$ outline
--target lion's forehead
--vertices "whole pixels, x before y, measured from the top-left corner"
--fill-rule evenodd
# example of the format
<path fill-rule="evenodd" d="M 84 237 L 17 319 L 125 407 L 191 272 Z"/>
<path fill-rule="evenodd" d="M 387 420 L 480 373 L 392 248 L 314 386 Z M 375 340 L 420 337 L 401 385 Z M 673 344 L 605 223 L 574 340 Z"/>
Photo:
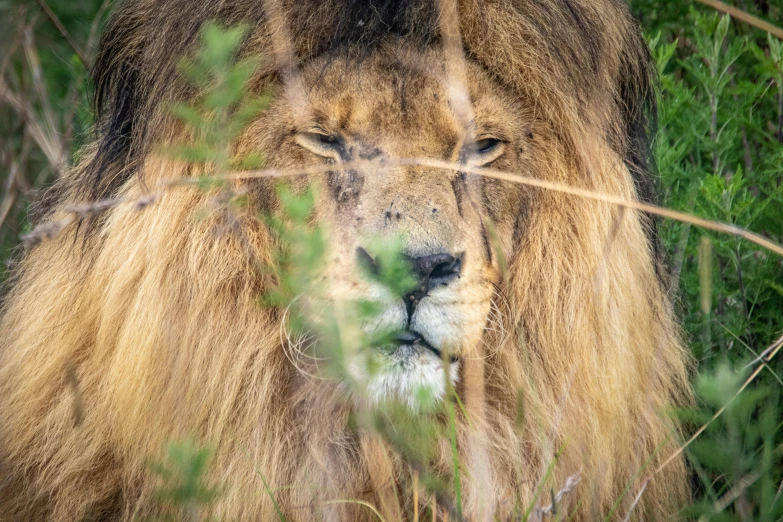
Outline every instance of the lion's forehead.
<path fill-rule="evenodd" d="M 412 58 L 412 53 L 402 46 L 396 54 L 394 48 L 387 48 L 366 59 L 347 57 L 316 60 L 303 71 L 308 94 L 309 118 L 326 129 L 343 132 L 366 141 L 383 141 L 391 135 L 403 137 L 413 150 L 404 151 L 415 155 L 430 154 L 440 157 L 448 146 L 453 146 L 465 131 L 464 117 L 453 106 L 466 100 L 469 104 L 473 119 L 470 123 L 490 132 L 502 131 L 510 136 L 519 124 L 520 109 L 518 101 L 506 93 L 488 74 L 475 64 L 466 61 L 463 65 L 465 73 L 458 78 L 446 75 L 442 68 L 442 56 L 425 50 Z M 465 100 L 457 99 L 465 95 L 469 97 Z"/>

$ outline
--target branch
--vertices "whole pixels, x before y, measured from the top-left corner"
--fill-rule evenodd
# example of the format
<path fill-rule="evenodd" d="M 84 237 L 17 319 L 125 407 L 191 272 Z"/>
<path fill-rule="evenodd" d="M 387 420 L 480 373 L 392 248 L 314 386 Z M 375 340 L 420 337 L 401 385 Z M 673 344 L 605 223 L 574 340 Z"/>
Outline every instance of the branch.
<path fill-rule="evenodd" d="M 762 352 L 767 354 L 759 359 L 763 362 L 750 375 L 732 397 L 704 424 L 686 441 L 661 464 L 644 479 L 633 503 L 631 509 L 635 506 L 650 481 L 673 461 L 684 452 L 686 448 L 708 428 L 712 422 L 721 416 L 732 402 L 752 383 L 762 370 L 777 354 L 783 347 L 783 335 Z M 729 497 L 725 496 L 720 500 L 724 500 Z M 743 486 L 742 482 L 737 486 Z"/>
<path fill-rule="evenodd" d="M 143 201 L 146 207 L 149 198 L 156 199 L 161 193 L 178 186 L 193 186 L 208 180 L 218 183 L 229 181 L 269 178 L 283 178 L 297 176 L 323 174 L 337 170 L 342 171 L 365 168 L 372 169 L 415 165 L 465 173 L 524 185 L 627 208 L 694 225 L 709 230 L 741 237 L 777 255 L 783 256 L 783 246 L 758 234 L 732 224 L 715 221 L 678 211 L 622 197 L 571 186 L 567 184 L 513 174 L 494 169 L 482 168 L 446 161 L 423 158 L 407 158 L 395 159 L 384 158 L 369 160 L 358 160 L 336 165 L 314 165 L 309 167 L 293 169 L 266 169 L 237 172 L 225 175 L 169 180 L 159 183 L 157 192 L 153 192 L 138 200 L 127 198 L 118 198 L 100 201 L 80 208 L 102 211 L 123 203 Z M 36 229 L 26 236 L 30 239 L 36 238 Z M 111 203 L 107 208 L 102 206 L 107 202 Z M 70 224 L 72 220 L 68 217 L 64 219 Z"/>
<path fill-rule="evenodd" d="M 750 14 L 737 8 L 717 0 L 697 0 L 697 1 L 715 9 L 730 15 L 730 16 L 771 34 L 779 39 L 783 40 L 783 29 Z"/>
<path fill-rule="evenodd" d="M 41 9 L 67 42 L 72 48 L 86 69 L 89 69 L 89 63 L 84 53 L 76 42 L 72 38 L 56 15 L 43 0 L 35 0 Z"/>

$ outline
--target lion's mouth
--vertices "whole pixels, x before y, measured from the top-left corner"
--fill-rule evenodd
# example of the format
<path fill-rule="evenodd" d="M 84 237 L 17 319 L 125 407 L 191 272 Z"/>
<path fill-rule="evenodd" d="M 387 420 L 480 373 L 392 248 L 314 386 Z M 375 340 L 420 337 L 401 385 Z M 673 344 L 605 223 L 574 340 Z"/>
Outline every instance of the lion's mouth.
<path fill-rule="evenodd" d="M 438 359 L 443 359 L 443 351 L 433 346 L 425 339 L 423 335 L 418 332 L 411 330 L 406 330 L 401 332 L 394 338 L 398 346 L 408 345 L 414 347 L 418 346 L 428 350 L 438 357 Z M 458 362 L 458 357 L 454 355 L 449 355 L 450 362 L 453 364 Z"/>

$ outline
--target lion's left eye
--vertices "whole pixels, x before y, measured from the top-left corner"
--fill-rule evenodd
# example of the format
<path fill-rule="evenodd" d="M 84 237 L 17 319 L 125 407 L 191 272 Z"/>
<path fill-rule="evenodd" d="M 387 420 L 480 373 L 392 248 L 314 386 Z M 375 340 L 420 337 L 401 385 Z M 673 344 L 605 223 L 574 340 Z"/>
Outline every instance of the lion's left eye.
<path fill-rule="evenodd" d="M 475 142 L 475 149 L 478 153 L 483 154 L 490 152 L 501 144 L 500 140 L 492 138 L 487 138 Z"/>
<path fill-rule="evenodd" d="M 474 141 L 470 150 L 470 155 L 474 163 L 481 165 L 485 165 L 492 162 L 502 155 L 504 150 L 505 142 L 496 138 L 487 137 Z"/>

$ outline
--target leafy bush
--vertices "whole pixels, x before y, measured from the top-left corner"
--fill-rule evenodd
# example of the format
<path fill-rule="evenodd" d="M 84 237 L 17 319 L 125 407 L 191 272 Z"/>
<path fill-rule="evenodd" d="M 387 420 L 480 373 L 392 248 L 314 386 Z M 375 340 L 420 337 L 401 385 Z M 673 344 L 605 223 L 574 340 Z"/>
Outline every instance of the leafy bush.
<path fill-rule="evenodd" d="M 783 334 L 783 259 L 737 237 L 700 230 L 686 223 L 667 221 L 662 224 L 663 239 L 671 259 L 672 294 L 677 297 L 686 336 L 696 361 L 699 374 L 695 381 L 699 402 L 697 410 L 682 414 L 694 429 L 707 423 L 717 411 L 721 413 L 688 448 L 697 484 L 694 505 L 685 511 L 687 516 L 707 520 L 780 520 L 783 503 L 780 493 L 782 431 L 779 419 L 782 364 L 776 359 L 759 372 L 759 355 Z M 783 65 L 780 40 L 707 9 L 696 9 L 683 3 L 632 1 L 632 7 L 647 29 L 661 81 L 659 120 L 660 129 L 655 148 L 664 205 L 711 219 L 756 231 L 780 243 L 783 238 Z M 752 367 L 758 376 L 743 392 L 734 397 Z"/>

